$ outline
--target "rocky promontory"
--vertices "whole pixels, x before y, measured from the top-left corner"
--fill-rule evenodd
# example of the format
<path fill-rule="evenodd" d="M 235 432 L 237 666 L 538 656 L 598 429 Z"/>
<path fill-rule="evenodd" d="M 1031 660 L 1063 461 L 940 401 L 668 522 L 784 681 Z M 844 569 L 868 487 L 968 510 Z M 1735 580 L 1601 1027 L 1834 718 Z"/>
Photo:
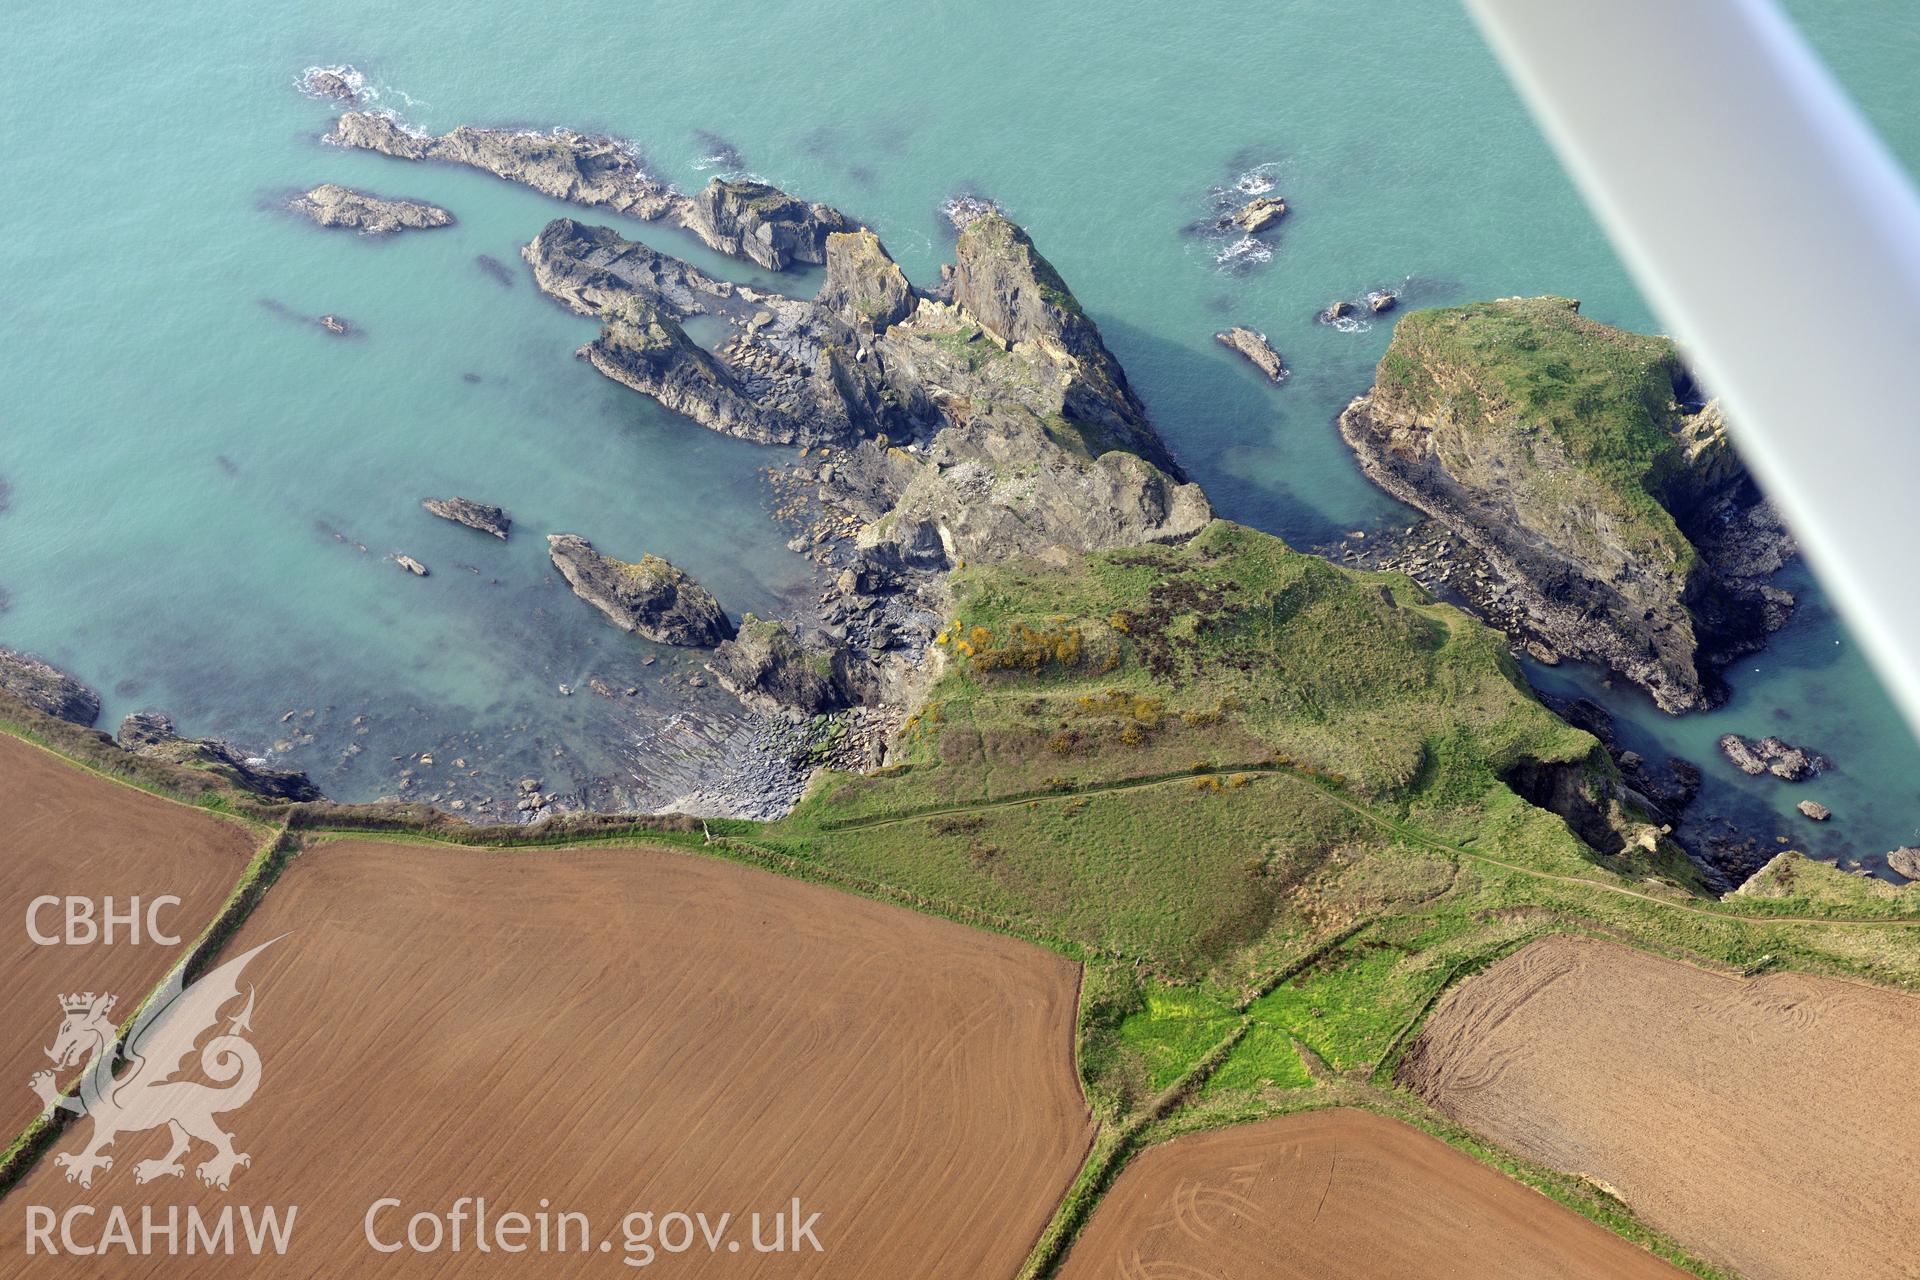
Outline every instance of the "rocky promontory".
<path fill-rule="evenodd" d="M 7 648 L 0 648 L 0 689 L 48 715 L 85 727 L 92 726 L 101 712 L 101 701 L 97 693 L 81 682 L 34 656 Z"/>
<path fill-rule="evenodd" d="M 456 496 L 444 499 L 424 499 L 421 506 L 433 515 L 503 540 L 508 538 L 512 522 L 510 517 L 501 507 Z"/>
<path fill-rule="evenodd" d="M 384 197 L 330 183 L 320 185 L 290 201 L 290 206 L 324 228 L 351 228 L 368 235 L 389 235 L 405 229 L 422 229 L 449 226 L 456 220 L 450 212 L 428 203 Z"/>
<path fill-rule="evenodd" d="M 326 798 L 303 771 L 271 768 L 264 758 L 249 757 L 227 742 L 215 739 L 192 739 L 181 737 L 169 717 L 151 712 L 133 713 L 124 718 L 118 733 L 118 744 L 130 753 L 171 764 L 201 768 L 223 777 L 242 789 L 270 800 L 297 802 L 319 801 Z"/>
<path fill-rule="evenodd" d="M 715 673 L 743 696 L 801 708 L 848 700 L 902 707 L 931 671 L 927 651 L 946 604 L 946 571 L 962 561 L 992 561 L 1025 554 L 1056 558 L 1138 543 L 1180 541 L 1206 526 L 1213 513 L 1203 493 L 1180 473 L 1095 325 L 1025 232 L 994 211 L 970 219 L 958 238 L 955 262 L 934 288 L 914 288 L 874 234 L 864 229 L 825 236 L 825 284 L 810 301 L 722 283 L 669 256 L 564 218 L 549 225 L 524 252 L 542 289 L 571 308 L 601 318 L 602 334 L 581 353 L 603 373 L 712 429 L 754 440 L 798 445 L 803 456 L 776 475 L 777 515 L 798 525 L 793 543 L 820 563 L 825 586 L 815 608 L 715 659 Z M 720 317 L 731 334 L 708 349 L 690 339 L 679 322 L 694 313 Z M 827 683 L 787 678 L 805 665 L 795 653 L 836 655 L 840 675 Z"/>
<path fill-rule="evenodd" d="M 1482 558 L 1491 572 L 1467 602 L 1510 627 L 1509 639 L 1545 662 L 1571 659 L 1594 662 L 1642 686 L 1663 710 L 1678 713 L 1711 705 L 1719 696 L 1715 672 L 1733 658 L 1757 648 L 1786 618 L 1793 599 L 1767 582 L 1794 546 L 1731 448 L 1716 404 L 1701 404 L 1670 340 L 1627 333 L 1586 319 L 1569 298 L 1520 298 L 1410 314 L 1399 323 L 1370 393 L 1357 399 L 1341 414 L 1340 427 L 1367 475 L 1393 495 L 1431 515 Z"/>
<path fill-rule="evenodd" d="M 1258 369 L 1274 384 L 1280 384 L 1289 374 L 1281 355 L 1272 347 L 1264 334 L 1239 326 L 1215 334 L 1216 342 L 1241 355 Z"/>
<path fill-rule="evenodd" d="M 549 536 L 550 558 L 578 596 L 596 607 L 616 625 L 660 644 L 708 648 L 732 637 L 736 630 L 713 595 L 682 571 L 662 558 L 646 554 L 638 563 L 623 562 L 600 553 L 586 540 L 570 533 Z"/>

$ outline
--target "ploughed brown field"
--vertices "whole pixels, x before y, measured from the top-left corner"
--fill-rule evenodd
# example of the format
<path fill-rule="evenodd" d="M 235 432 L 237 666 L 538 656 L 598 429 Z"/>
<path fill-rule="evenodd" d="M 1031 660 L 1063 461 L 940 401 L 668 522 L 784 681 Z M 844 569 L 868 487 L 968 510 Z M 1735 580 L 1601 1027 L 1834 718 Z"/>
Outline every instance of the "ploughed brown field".
<path fill-rule="evenodd" d="M 1016 1273 L 1090 1145 L 1093 1127 L 1074 1072 L 1077 966 L 1031 945 L 715 859 L 653 850 L 492 851 L 356 842 L 323 845 L 295 859 L 223 956 L 287 935 L 256 958 L 245 978 L 259 993 L 251 1025 L 265 1068 L 257 1097 L 222 1120 L 251 1159 L 226 1194 L 197 1185 L 192 1173 L 135 1186 L 132 1163 L 164 1154 L 163 1133 L 125 1138 L 115 1164 L 82 1193 L 45 1156 L 0 1211 L 0 1256 L 22 1258 L 25 1206 L 114 1205 L 195 1205 L 204 1217 L 226 1205 L 299 1206 L 287 1255 L 235 1269 L 245 1275 L 629 1275 L 622 1218 L 634 1211 L 734 1214 L 728 1240 L 652 1261 L 674 1277 L 994 1277 Z M 477 1254 L 470 1216 L 460 1252 L 376 1254 L 362 1232 L 370 1206 L 389 1196 L 402 1203 L 374 1220 L 381 1244 L 400 1242 L 415 1211 L 442 1213 L 463 1195 L 486 1197 L 488 1215 L 585 1213 L 591 1232 L 570 1231 L 567 1254 Z M 762 1213 L 761 1244 L 797 1196 L 824 1252 L 754 1253 L 748 1214 Z M 206 1258 L 109 1256 L 115 1276 L 206 1276 Z M 22 1259 L 25 1276 L 100 1274 L 101 1258 Z M 82 1120 L 54 1151 L 77 1151 L 90 1125 Z"/>
<path fill-rule="evenodd" d="M 1920 998 L 1846 982 L 1785 973 L 1752 979 L 1724 976 L 1608 942 L 1553 936 L 1532 944 L 1455 990 L 1439 1004 L 1402 1067 L 1401 1078 L 1449 1116 L 1518 1152 L 1605 1183 L 1642 1217 L 1700 1255 L 1755 1280 L 1777 1277 L 1913 1277 L 1919 1264 L 1920 1202 L 1912 1177 L 1920 1162 L 1920 1126 L 1903 1091 L 1920 1056 Z"/>
<path fill-rule="evenodd" d="M 30 1076 L 53 1065 L 45 1055 L 63 1018 L 59 996 L 90 991 L 116 994 L 115 1020 L 123 1019 L 161 981 L 174 959 L 197 938 L 237 883 L 259 843 L 242 826 L 107 780 L 7 734 L 0 733 L 0 974 L 0 1108 L 0 1147 L 11 1141 L 41 1109 L 28 1084 Z M 137 896 L 144 907 L 159 896 L 178 896 L 182 905 L 163 908 L 157 922 L 181 943 L 167 947 L 149 941 L 143 917 L 139 945 L 128 945 L 124 925 L 116 924 L 115 945 L 38 945 L 26 928 L 29 904 L 42 895 L 91 898 L 97 925 L 107 896 L 118 914 Z M 65 936 L 64 911 L 48 906 L 36 918 L 41 933 Z"/>
<path fill-rule="evenodd" d="M 1060 1280 L 1152 1280 L 1157 1277 L 1208 1277 L 1218 1280 L 1323 1280 L 1327 1277 L 1416 1280 L 1420 1278 L 1677 1277 L 1683 1273 L 1536 1192 L 1408 1125 L 1359 1109 L 1328 1109 L 1182 1137 L 1146 1151 L 1124 1170 L 1067 1257 Z"/>

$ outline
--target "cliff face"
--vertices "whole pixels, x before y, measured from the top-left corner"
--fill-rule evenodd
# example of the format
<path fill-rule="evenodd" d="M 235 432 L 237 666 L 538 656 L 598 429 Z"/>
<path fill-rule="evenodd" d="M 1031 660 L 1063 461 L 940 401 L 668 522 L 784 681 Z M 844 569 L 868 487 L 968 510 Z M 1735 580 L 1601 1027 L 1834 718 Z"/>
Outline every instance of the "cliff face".
<path fill-rule="evenodd" d="M 1713 671 L 1782 623 L 1792 599 L 1764 583 L 1792 548 L 1728 443 L 1717 405 L 1691 407 L 1692 386 L 1669 340 L 1628 333 L 1586 320 L 1571 300 L 1535 297 L 1416 313 L 1400 321 L 1371 393 L 1356 400 L 1340 417 L 1341 430 L 1369 476 L 1395 496 L 1435 517 L 1486 558 L 1502 615 L 1517 619 L 1518 640 L 1543 661 L 1571 658 L 1599 663 L 1640 685 L 1669 713 L 1698 709 L 1713 701 Z"/>

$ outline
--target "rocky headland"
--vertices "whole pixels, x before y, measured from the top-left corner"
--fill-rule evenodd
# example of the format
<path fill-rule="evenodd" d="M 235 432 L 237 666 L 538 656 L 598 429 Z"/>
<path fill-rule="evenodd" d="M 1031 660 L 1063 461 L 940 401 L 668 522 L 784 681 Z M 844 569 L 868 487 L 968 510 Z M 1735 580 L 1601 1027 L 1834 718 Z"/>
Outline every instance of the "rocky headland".
<path fill-rule="evenodd" d="M 387 235 L 408 229 L 428 229 L 452 225 L 455 217 L 446 210 L 424 202 L 384 197 L 327 182 L 291 200 L 289 206 L 323 227 L 353 229 L 367 235 Z"/>
<path fill-rule="evenodd" d="M 271 767 L 263 757 L 250 757 L 229 743 L 215 739 L 191 739 L 180 736 L 170 718 L 153 712 L 131 713 L 122 722 L 117 737 L 118 745 L 131 753 L 161 762 L 202 769 L 227 779 L 238 788 L 270 801 L 309 802 L 325 798 L 304 772 Z"/>
<path fill-rule="evenodd" d="M 102 704 L 97 693 L 84 684 L 33 655 L 6 648 L 0 648 L 0 689 L 48 715 L 84 727 L 92 726 L 100 715 Z"/>
<path fill-rule="evenodd" d="M 945 573 L 956 564 L 1027 554 L 1056 557 L 1192 535 L 1212 517 L 1205 495 L 1179 471 L 1094 324 L 1025 232 L 996 212 L 983 212 L 963 227 L 953 264 L 933 288 L 914 288 L 871 231 L 834 232 L 825 239 L 826 279 L 815 299 L 799 299 L 720 282 L 669 256 L 564 218 L 548 225 L 524 251 L 540 287 L 570 308 L 602 319 L 602 334 L 581 353 L 601 372 L 716 430 L 754 440 L 800 446 L 801 457 L 776 476 L 781 514 L 822 569 L 822 592 L 806 616 L 759 623 L 714 656 L 714 675 L 757 705 L 772 703 L 806 715 L 856 700 L 903 708 L 933 669 L 928 649 L 946 606 Z M 689 338 L 680 322 L 694 313 L 718 316 L 731 333 L 710 352 Z"/>
<path fill-rule="evenodd" d="M 1400 322 L 1372 389 L 1342 412 L 1339 427 L 1370 479 L 1431 516 L 1487 567 L 1483 578 L 1463 584 L 1466 602 L 1500 622 L 1516 645 L 1543 662 L 1591 661 L 1643 687 L 1665 711 L 1677 713 L 1713 705 L 1720 693 L 1715 673 L 1731 659 L 1760 647 L 1791 610 L 1792 597 L 1767 582 L 1795 548 L 1730 446 L 1717 404 L 1700 405 L 1671 341 L 1624 332 L 1586 319 L 1568 298 L 1526 298 L 1413 313 Z"/>
<path fill-rule="evenodd" d="M 708 648 L 734 636 L 736 630 L 713 595 L 680 569 L 658 556 L 644 555 L 639 562 L 628 563 L 600 553 L 587 540 L 571 534 L 549 535 L 549 557 L 577 595 L 599 610 L 615 625 L 660 644 Z"/>

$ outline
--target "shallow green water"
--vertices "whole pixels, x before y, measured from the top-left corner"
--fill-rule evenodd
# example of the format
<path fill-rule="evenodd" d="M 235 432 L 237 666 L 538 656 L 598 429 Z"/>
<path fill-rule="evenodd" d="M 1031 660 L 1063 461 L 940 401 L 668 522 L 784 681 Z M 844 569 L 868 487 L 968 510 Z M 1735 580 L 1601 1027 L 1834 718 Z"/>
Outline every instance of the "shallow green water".
<path fill-rule="evenodd" d="M 12 497 L 0 524 L 0 641 L 39 651 L 101 689 L 110 719 L 143 706 L 284 756 L 344 799 L 392 791 L 397 754 L 453 748 L 501 775 L 537 769 L 555 791 L 628 768 L 676 711 L 727 715 L 723 698 L 659 676 L 680 662 L 606 628 L 553 578 L 540 534 L 577 531 L 618 555 L 665 554 L 711 586 L 733 612 L 774 610 L 807 572 L 765 516 L 761 450 L 703 432 L 600 378 L 570 356 L 592 329 L 534 294 L 517 251 L 560 206 L 485 176 L 319 146 L 331 112 L 292 90 L 302 67 L 348 61 L 366 70 L 384 105 L 435 131 L 460 123 L 567 124 L 631 137 L 662 176 L 693 187 L 721 135 L 756 173 L 867 220 L 916 279 L 930 280 L 951 243 L 936 207 L 961 188 L 989 193 L 1029 228 L 1102 325 L 1171 443 L 1225 513 L 1307 545 L 1402 516 L 1353 469 L 1330 420 L 1369 380 L 1389 331 L 1336 332 L 1311 319 L 1330 299 L 1405 280 L 1410 305 L 1549 290 L 1579 296 L 1594 317 L 1643 328 L 1653 322 L 1454 3 L 759 5 L 552 3 L 543 6 L 335 3 L 298 10 L 221 2 L 117 12 L 109 30 L 48 7 L 15 14 L 9 35 L 23 74 L 0 81 L 9 200 L 0 206 L 0 468 Z M 1814 593 L 1802 618 L 1771 652 L 1735 674 L 1736 700 L 1723 712 L 1675 724 L 1623 696 L 1615 709 L 1709 767 L 1717 785 L 1702 811 L 1761 805 L 1814 851 L 1871 855 L 1920 835 L 1920 757 Z M 1920 161 L 1920 121 L 1905 100 L 1920 39 L 1910 7 L 1888 1 L 1796 8 L 1899 151 Z M 459 226 L 382 243 L 314 228 L 271 207 L 288 192 L 326 179 L 432 200 L 456 212 Z M 1237 274 L 1213 261 L 1222 244 L 1182 232 L 1208 209 L 1208 190 L 1263 166 L 1293 207 L 1268 262 Z M 1800 790 L 1742 784 L 1709 750 L 1725 727 L 1803 739 L 1839 758 L 1841 770 Z M 450 491 L 507 505 L 519 530 L 505 547 L 422 514 L 417 499 Z M 1226 322 L 1265 329 L 1296 372 L 1275 392 L 1210 341 Z M 621 228 L 738 279 L 750 274 L 667 230 Z M 1831 803 L 1837 820 L 1816 832 L 1788 811 L 1803 794 Z M 364 334 L 336 339 L 298 317 L 346 315 Z M 596 674 L 639 697 L 561 696 Z M 434 567 L 417 581 L 381 558 L 398 550 Z M 295 741 L 280 716 L 310 708 L 312 743 Z M 484 253 L 512 268 L 505 286 L 474 263 Z"/>

